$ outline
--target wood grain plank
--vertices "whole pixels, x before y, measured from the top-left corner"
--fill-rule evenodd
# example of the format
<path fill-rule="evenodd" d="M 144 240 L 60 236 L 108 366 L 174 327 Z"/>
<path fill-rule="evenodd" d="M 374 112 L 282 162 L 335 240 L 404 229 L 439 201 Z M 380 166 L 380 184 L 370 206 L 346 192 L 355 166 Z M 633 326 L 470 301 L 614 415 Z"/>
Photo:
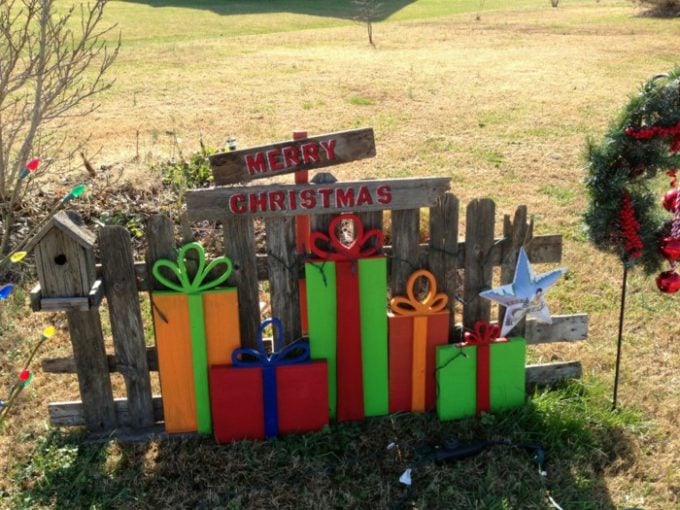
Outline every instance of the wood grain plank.
<path fill-rule="evenodd" d="M 505 239 L 500 243 L 501 251 L 501 285 L 512 283 L 514 277 L 519 251 L 522 247 L 526 247 L 530 242 L 533 232 L 533 220 L 527 224 L 527 208 L 524 204 L 517 207 L 514 216 L 514 221 L 510 219 L 510 215 L 504 215 L 503 234 Z M 522 319 L 513 329 L 514 334 L 520 336 L 524 336 L 526 319 Z M 501 324 L 505 314 L 505 307 L 498 305 L 498 320 Z"/>
<path fill-rule="evenodd" d="M 133 263 L 133 254 L 129 233 L 123 226 L 106 226 L 99 230 L 99 241 L 108 306 L 114 346 L 117 359 L 117 369 L 123 375 L 127 391 L 130 426 L 137 428 L 146 427 L 154 424 L 151 385 L 146 354 L 146 344 Z"/>
<path fill-rule="evenodd" d="M 48 410 L 51 424 L 55 426 L 78 426 L 86 424 L 83 411 L 83 405 L 81 401 L 64 401 L 62 402 L 54 402 L 48 404 Z M 120 427 L 132 427 L 132 423 L 130 418 L 129 403 L 126 398 L 118 398 L 113 401 L 113 407 L 116 415 L 117 421 Z M 152 396 L 152 406 L 154 423 L 163 421 L 163 415 L 162 400 L 160 396 Z"/>
<path fill-rule="evenodd" d="M 86 311 L 68 311 L 67 316 L 69 330 L 78 376 L 78 381 L 83 407 L 84 421 L 89 431 L 95 431 L 110 430 L 116 427 L 116 417 L 113 405 L 113 396 L 99 313 L 97 309 Z"/>
<path fill-rule="evenodd" d="M 391 296 L 401 296 L 406 294 L 407 281 L 411 274 L 421 267 L 419 256 L 420 252 L 419 248 L 420 234 L 419 226 L 420 222 L 420 209 L 409 209 L 392 211 L 392 241 L 390 285 Z"/>
<path fill-rule="evenodd" d="M 528 391 L 531 392 L 536 386 L 540 387 L 554 384 L 571 379 L 579 379 L 582 375 L 582 366 L 580 361 L 572 361 L 570 362 L 558 362 L 546 364 L 530 365 L 526 366 L 526 383 Z"/>
<path fill-rule="evenodd" d="M 288 217 L 267 218 L 265 222 L 269 269 L 269 276 L 272 316 L 280 319 L 284 327 L 284 341 L 287 345 L 301 336 L 301 326 L 298 276 L 300 271 L 298 254 L 296 253 L 295 226 L 294 218 Z"/>
<path fill-rule="evenodd" d="M 467 329 L 472 329 L 477 320 L 490 321 L 490 301 L 479 296 L 479 292 L 491 288 L 493 264 L 490 255 L 494 242 L 495 204 L 491 199 L 477 199 L 470 202 L 467 207 L 466 220 L 464 283 L 463 326 Z"/>
<path fill-rule="evenodd" d="M 564 315 L 560 315 L 552 316 L 552 324 L 539 323 L 538 321 L 532 320 L 527 321 L 525 332 L 526 339 L 528 344 L 538 344 L 568 341 L 578 341 L 587 339 L 588 333 L 588 325 L 589 319 L 587 314 L 581 313 L 582 314 Z"/>
<path fill-rule="evenodd" d="M 363 128 L 354 130 L 307 137 L 305 131 L 303 136 L 294 137 L 294 140 L 217 154 L 210 157 L 215 185 L 220 186 L 264 178 L 336 165 L 375 156 L 376 152 L 375 147 L 374 133 L 372 128 Z"/>
<path fill-rule="evenodd" d="M 311 183 L 307 185 L 281 185 L 234 187 L 220 187 L 187 191 L 186 198 L 187 209 L 190 220 L 218 220 L 230 215 L 239 216 L 256 216 L 265 217 L 306 214 L 337 213 L 349 211 L 362 212 L 388 209 L 399 210 L 431 206 L 438 197 L 449 189 L 451 179 L 443 177 L 431 177 L 368 181 L 351 181 L 331 184 L 317 185 Z"/>
<path fill-rule="evenodd" d="M 254 227 L 252 219 L 247 217 L 232 217 L 222 217 L 225 255 L 231 259 L 234 265 L 234 269 L 228 281 L 228 285 L 238 288 L 239 318 L 241 337 L 241 346 L 256 348 L 256 337 L 260 322 L 258 275 Z"/>
<path fill-rule="evenodd" d="M 459 244 L 458 240 L 459 200 L 451 193 L 446 193 L 436 201 L 434 206 L 430 208 L 430 239 L 428 255 L 428 264 L 438 286 L 438 291 L 446 294 L 450 298 L 446 308 L 449 312 L 449 338 L 454 338 L 456 320 L 455 311 L 455 295 L 458 290 L 457 268 Z"/>

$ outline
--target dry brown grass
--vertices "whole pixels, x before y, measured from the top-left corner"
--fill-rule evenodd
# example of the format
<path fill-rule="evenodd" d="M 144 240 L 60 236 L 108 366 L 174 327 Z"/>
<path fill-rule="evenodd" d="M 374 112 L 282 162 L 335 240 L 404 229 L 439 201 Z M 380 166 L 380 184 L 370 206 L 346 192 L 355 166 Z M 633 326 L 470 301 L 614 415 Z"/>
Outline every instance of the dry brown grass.
<path fill-rule="evenodd" d="M 76 133 L 92 135 L 91 152 L 102 146 L 97 164 L 124 163 L 130 179 L 147 180 L 148 164 L 131 164 L 139 130 L 142 158 L 168 157 L 170 144 L 166 130 L 178 132 L 186 153 L 198 150 L 199 136 L 215 147 L 235 135 L 241 148 L 286 139 L 293 130 L 303 128 L 314 134 L 364 126 L 375 128 L 378 157 L 334 170 L 339 178 L 426 175 L 452 176 L 452 190 L 464 203 L 474 197 L 491 196 L 504 214 L 523 202 L 535 216 L 538 233 L 559 232 L 565 236 L 564 264 L 570 268 L 570 279 L 557 286 L 551 298 L 552 312 L 589 312 L 591 338 L 580 346 L 547 346 L 534 353 L 537 359 L 582 359 L 587 379 L 609 379 L 613 369 L 621 267 L 614 258 L 597 252 L 583 240 L 579 215 L 585 208 L 582 161 L 585 136 L 598 137 L 640 82 L 679 63 L 680 41 L 677 22 L 637 17 L 635 8 L 626 2 L 566 2 L 553 10 L 546 0 L 529 9 L 483 13 L 478 23 L 470 13 L 424 21 L 378 24 L 375 30 L 377 50 L 367 45 L 360 25 L 276 34 L 125 46 L 115 70 L 118 82 L 96 114 L 73 127 Z M 680 395 L 679 298 L 658 295 L 652 281 L 634 273 L 630 286 L 620 398 L 621 405 L 640 408 L 651 423 L 648 433 L 635 436 L 635 463 L 609 466 L 604 477 L 613 501 L 650 510 L 677 508 L 680 486 L 680 440 L 677 435 Z M 24 457 L 32 446 L 20 438 L 40 433 L 46 420 L 45 402 L 75 397 L 76 381 L 64 376 L 39 377 L 0 444 L 1 451 Z M 32 339 L 48 318 L 21 314 L 20 334 Z M 63 331 L 50 347 L 50 355 L 65 355 L 70 351 Z"/>

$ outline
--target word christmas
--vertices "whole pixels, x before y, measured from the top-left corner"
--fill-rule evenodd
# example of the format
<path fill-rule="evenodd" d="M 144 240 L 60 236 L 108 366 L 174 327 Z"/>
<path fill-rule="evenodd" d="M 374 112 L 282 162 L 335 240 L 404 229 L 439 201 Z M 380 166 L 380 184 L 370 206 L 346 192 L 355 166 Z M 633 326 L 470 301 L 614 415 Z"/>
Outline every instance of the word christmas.
<path fill-rule="evenodd" d="M 352 209 L 359 206 L 379 204 L 386 205 L 393 201 L 390 186 L 386 185 L 380 185 L 376 187 L 365 185 L 345 186 L 335 188 L 323 187 L 310 187 L 286 191 L 278 190 L 249 193 L 238 193 L 231 196 L 229 200 L 229 211 L 234 214 L 239 214 L 249 212 L 254 214 L 270 211 L 293 211 L 299 208 L 307 210 L 318 208 L 347 208 Z"/>
<path fill-rule="evenodd" d="M 449 189 L 450 178 L 440 177 L 410 178 L 401 179 L 352 181 L 323 185 L 308 184 L 304 185 L 280 185 L 229 187 L 220 187 L 187 191 L 186 198 L 187 209 L 190 219 L 202 219 L 221 220 L 227 215 L 251 215 L 256 216 L 305 215 L 317 212 L 327 213 L 349 211 L 360 212 L 382 210 L 388 208 L 393 210 L 417 208 L 432 204 L 436 198 Z"/>

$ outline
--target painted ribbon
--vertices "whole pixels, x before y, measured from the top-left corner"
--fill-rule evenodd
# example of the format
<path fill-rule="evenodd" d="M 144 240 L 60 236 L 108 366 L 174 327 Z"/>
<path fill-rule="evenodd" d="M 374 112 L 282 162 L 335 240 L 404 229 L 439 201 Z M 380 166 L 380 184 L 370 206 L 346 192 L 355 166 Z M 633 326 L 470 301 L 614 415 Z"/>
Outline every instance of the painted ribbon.
<path fill-rule="evenodd" d="M 379 251 L 383 245 L 383 232 L 379 229 L 372 229 L 365 232 L 363 224 L 357 215 L 349 213 L 345 213 L 337 216 L 332 219 L 329 225 L 328 235 L 322 232 L 315 232 L 311 233 L 309 242 L 311 251 L 321 259 L 333 261 L 352 260 L 373 255 Z M 338 224 L 345 220 L 350 220 L 354 223 L 355 235 L 353 241 L 346 245 L 338 236 Z M 330 251 L 317 245 L 317 241 L 322 241 L 330 245 L 335 251 Z M 366 245 L 371 239 L 375 239 L 374 247 Z"/>
<path fill-rule="evenodd" d="M 336 277 L 337 325 L 336 341 L 337 363 L 337 420 L 342 421 L 351 421 L 362 420 L 365 416 L 361 313 L 359 283 L 359 273 L 356 262 L 360 258 L 366 258 L 376 254 L 383 246 L 383 232 L 379 229 L 365 230 L 360 218 L 356 214 L 346 213 L 334 217 L 329 224 L 328 234 L 321 232 L 313 232 L 310 236 L 310 250 L 321 259 L 335 262 Z M 338 227 L 342 221 L 352 221 L 354 226 L 354 240 L 348 244 L 343 243 L 338 233 Z M 318 245 L 319 241 L 329 244 L 332 251 Z M 369 244 L 374 239 L 373 247 Z"/>
<path fill-rule="evenodd" d="M 433 274 L 426 270 L 422 269 L 411 274 L 407 282 L 407 297 L 398 296 L 390 299 L 390 307 L 395 315 L 409 315 L 416 316 L 427 315 L 444 311 L 448 302 L 448 296 L 443 293 L 437 293 L 437 288 L 435 278 Z M 415 295 L 415 285 L 417 280 L 422 277 L 426 278 L 429 284 L 427 293 L 422 300 L 418 300 Z"/>
<path fill-rule="evenodd" d="M 184 245 L 179 251 L 176 263 L 166 259 L 161 259 L 155 262 L 152 269 L 152 274 L 161 284 L 170 289 L 187 295 L 187 302 L 189 310 L 189 322 L 196 408 L 198 432 L 202 434 L 208 434 L 212 431 L 208 375 L 208 361 L 204 317 L 203 292 L 216 287 L 227 280 L 231 274 L 233 267 L 233 263 L 228 257 L 222 256 L 216 258 L 206 265 L 206 255 L 203 246 L 198 243 L 194 242 Z M 188 252 L 195 252 L 198 264 L 195 275 L 191 279 L 187 266 Z M 223 272 L 216 278 L 208 282 L 206 280 L 212 271 L 220 266 L 224 266 Z M 161 274 L 161 268 L 165 268 L 175 275 L 179 284 L 167 278 Z"/>
<path fill-rule="evenodd" d="M 227 280 L 231 274 L 233 267 L 232 261 L 226 256 L 217 257 L 206 266 L 206 257 L 204 248 L 201 244 L 194 242 L 185 245 L 179 250 L 177 263 L 164 259 L 157 260 L 152 269 L 153 276 L 164 286 L 174 291 L 190 294 L 194 294 L 214 288 Z M 196 252 L 198 265 L 194 278 L 190 278 L 186 263 L 187 255 L 191 251 Z M 221 265 L 225 266 L 223 273 L 210 282 L 204 283 L 209 274 L 216 268 Z M 178 278 L 179 284 L 163 276 L 159 270 L 165 267 Z"/>
<path fill-rule="evenodd" d="M 464 345 L 477 346 L 477 415 L 490 410 L 490 346 L 496 343 L 508 342 L 507 338 L 499 338 L 501 328 L 496 324 L 491 324 L 485 321 L 479 320 L 475 323 L 473 331 L 464 333 Z"/>
<path fill-rule="evenodd" d="M 407 297 L 399 296 L 390 299 L 390 307 L 395 315 L 414 317 L 413 326 L 413 348 L 411 388 L 411 411 L 416 412 L 426 412 L 427 359 L 428 315 L 444 311 L 448 303 L 448 297 L 443 293 L 438 293 L 434 275 L 429 271 L 422 269 L 411 274 L 407 282 Z M 427 294 L 419 301 L 415 295 L 415 287 L 417 280 L 423 276 L 428 282 Z"/>
<path fill-rule="evenodd" d="M 277 436 L 279 432 L 278 420 L 278 398 L 276 374 L 276 366 L 302 363 L 308 361 L 310 356 L 309 345 L 305 342 L 297 341 L 283 347 L 283 337 L 284 333 L 282 322 L 277 318 L 271 318 L 262 322 L 257 332 L 257 349 L 249 348 L 239 348 L 234 350 L 232 354 L 232 362 L 234 366 L 257 368 L 262 368 L 264 418 L 265 422 L 265 436 L 268 438 Z M 264 347 L 263 334 L 264 329 L 271 324 L 274 332 L 273 350 L 271 354 L 267 354 Z"/>

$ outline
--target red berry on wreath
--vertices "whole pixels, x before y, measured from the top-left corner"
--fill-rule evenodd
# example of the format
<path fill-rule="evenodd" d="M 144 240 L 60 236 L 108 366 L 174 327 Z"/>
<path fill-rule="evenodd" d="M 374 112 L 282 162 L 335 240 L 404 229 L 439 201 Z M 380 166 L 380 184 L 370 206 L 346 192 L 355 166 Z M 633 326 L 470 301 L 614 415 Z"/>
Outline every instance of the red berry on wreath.
<path fill-rule="evenodd" d="M 656 284 L 660 291 L 671 294 L 677 292 L 680 288 L 680 275 L 673 270 L 668 270 L 670 271 L 665 271 L 659 274 L 656 279 Z"/>
<path fill-rule="evenodd" d="M 664 208 L 668 211 L 673 213 L 676 212 L 676 206 L 678 198 L 679 192 L 678 188 L 675 188 L 665 193 L 662 203 Z"/>
<path fill-rule="evenodd" d="M 667 237 L 662 240 L 660 248 L 661 252 L 666 259 L 671 262 L 675 261 L 680 259 L 680 238 Z"/>

